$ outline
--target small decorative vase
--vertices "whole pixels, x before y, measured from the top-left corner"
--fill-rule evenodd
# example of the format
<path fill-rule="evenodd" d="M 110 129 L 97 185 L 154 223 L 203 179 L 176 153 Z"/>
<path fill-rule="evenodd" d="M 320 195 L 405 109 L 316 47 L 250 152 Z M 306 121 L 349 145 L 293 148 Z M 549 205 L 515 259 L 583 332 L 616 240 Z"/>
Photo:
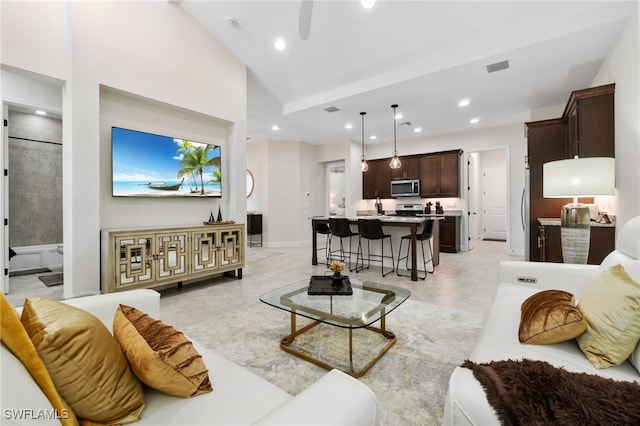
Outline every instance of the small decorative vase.
<path fill-rule="evenodd" d="M 333 273 L 332 277 L 334 281 L 342 280 L 343 276 L 342 276 L 341 272 L 337 271 Z"/>

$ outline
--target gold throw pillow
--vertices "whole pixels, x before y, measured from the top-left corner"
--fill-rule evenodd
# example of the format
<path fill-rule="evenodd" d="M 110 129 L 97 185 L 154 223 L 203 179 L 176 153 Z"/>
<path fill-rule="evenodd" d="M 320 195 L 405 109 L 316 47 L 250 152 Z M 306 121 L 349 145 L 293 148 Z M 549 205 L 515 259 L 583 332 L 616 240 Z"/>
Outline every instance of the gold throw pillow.
<path fill-rule="evenodd" d="M 2 342 L 22 363 L 26 368 L 52 405 L 59 417 L 60 421 L 63 426 L 73 426 L 79 423 L 72 409 L 60 395 L 55 386 L 43 362 L 36 351 L 20 320 L 20 316 L 6 298 L 2 292 L 0 292 L 0 311 L 1 315 L 0 328 L 0 337 Z"/>
<path fill-rule="evenodd" d="M 621 265 L 616 265 L 600 272 L 587 288 L 578 303 L 578 307 L 588 322 L 586 332 L 577 339 L 580 348 L 592 364 L 597 368 L 605 368 L 621 364 L 631 355 L 640 339 L 640 284 L 634 281 L 627 273 Z"/>
<path fill-rule="evenodd" d="M 212 391 L 207 369 L 200 355 L 189 340 L 180 332 L 173 327 L 151 317 L 145 313 L 131 307 L 120 305 L 116 311 L 113 328 L 115 338 L 120 345 L 132 369 L 139 379 L 150 387 L 170 395 L 187 398 Z"/>
<path fill-rule="evenodd" d="M 573 294 L 559 290 L 544 290 L 533 295 L 524 301 L 521 307 L 521 319 L 519 329 L 519 342 L 526 344 L 551 344 L 563 342 L 575 338 L 583 333 L 586 329 L 587 323 L 580 311 L 576 308 Z"/>
<path fill-rule="evenodd" d="M 27 298 L 23 309 L 21 321 L 40 357 L 44 362 L 56 388 L 78 417 L 92 422 L 108 424 L 127 423 L 139 420 L 140 414 L 144 408 L 144 397 L 141 384 L 131 371 L 119 346 L 109 331 L 99 319 L 85 311 L 66 304 L 41 298 Z"/>

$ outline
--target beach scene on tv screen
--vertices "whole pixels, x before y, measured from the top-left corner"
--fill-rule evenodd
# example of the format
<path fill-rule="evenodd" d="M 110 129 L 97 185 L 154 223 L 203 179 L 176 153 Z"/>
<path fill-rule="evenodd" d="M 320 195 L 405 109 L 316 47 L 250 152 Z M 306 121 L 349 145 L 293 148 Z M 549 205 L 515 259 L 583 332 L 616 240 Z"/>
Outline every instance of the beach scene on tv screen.
<path fill-rule="evenodd" d="M 220 146 L 126 129 L 112 127 L 112 196 L 176 197 L 221 197 L 221 153 Z"/>

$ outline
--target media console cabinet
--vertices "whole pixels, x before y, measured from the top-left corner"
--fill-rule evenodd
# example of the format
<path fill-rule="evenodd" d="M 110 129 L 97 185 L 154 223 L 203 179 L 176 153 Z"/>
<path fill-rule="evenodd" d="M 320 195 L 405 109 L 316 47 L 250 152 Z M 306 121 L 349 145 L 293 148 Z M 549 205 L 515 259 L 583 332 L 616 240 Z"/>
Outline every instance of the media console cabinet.
<path fill-rule="evenodd" d="M 105 230 L 101 231 L 101 291 L 112 292 L 140 288 L 150 288 L 173 283 L 181 285 L 183 281 L 200 279 L 212 275 L 232 271 L 240 280 L 245 262 L 245 224 L 214 224 L 212 225 L 163 228 Z"/>

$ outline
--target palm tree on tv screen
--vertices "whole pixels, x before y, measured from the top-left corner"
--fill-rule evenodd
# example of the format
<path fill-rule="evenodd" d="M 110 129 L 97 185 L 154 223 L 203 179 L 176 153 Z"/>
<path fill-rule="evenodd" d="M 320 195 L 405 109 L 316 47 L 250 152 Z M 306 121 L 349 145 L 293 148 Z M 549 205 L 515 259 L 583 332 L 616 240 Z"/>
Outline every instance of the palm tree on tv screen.
<path fill-rule="evenodd" d="M 189 182 L 190 192 L 198 192 L 198 185 L 195 174 L 194 170 L 188 169 L 181 169 L 178 173 L 178 177 L 179 179 L 185 176 L 190 177 L 193 181 L 194 186 L 195 184 L 195 191 L 192 187 L 191 180 L 187 181 Z M 183 154 L 194 148 L 196 146 L 187 140 L 182 140 L 177 151 L 179 153 Z"/>
<path fill-rule="evenodd" d="M 185 150 L 183 157 L 179 164 L 183 167 L 177 174 L 197 173 L 200 177 L 201 195 L 205 195 L 204 180 L 203 175 L 205 167 L 215 167 L 213 181 L 220 180 L 220 156 L 208 159 L 209 151 L 214 147 L 210 145 L 192 145 L 191 147 Z"/>

